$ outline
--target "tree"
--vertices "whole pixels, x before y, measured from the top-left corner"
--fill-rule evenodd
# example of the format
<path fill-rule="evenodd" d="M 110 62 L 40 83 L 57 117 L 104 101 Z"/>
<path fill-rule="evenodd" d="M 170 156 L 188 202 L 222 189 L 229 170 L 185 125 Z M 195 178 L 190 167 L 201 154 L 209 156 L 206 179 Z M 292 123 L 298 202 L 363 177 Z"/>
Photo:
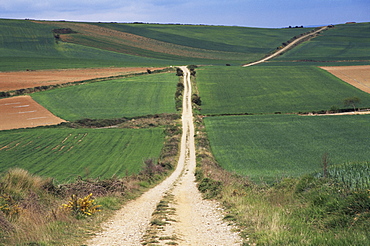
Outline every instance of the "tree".
<path fill-rule="evenodd" d="M 348 97 L 350 98 L 345 98 L 344 101 L 343 100 L 345 106 L 352 106 L 355 112 L 356 110 L 356 105 L 361 102 L 360 98 L 356 97 Z"/>

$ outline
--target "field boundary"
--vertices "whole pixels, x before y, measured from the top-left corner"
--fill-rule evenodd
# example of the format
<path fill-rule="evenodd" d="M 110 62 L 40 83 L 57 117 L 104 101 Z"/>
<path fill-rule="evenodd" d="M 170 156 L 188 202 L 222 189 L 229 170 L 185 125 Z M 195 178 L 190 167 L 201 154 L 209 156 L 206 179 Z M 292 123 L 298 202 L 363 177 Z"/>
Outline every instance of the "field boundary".
<path fill-rule="evenodd" d="M 90 83 L 105 81 L 117 79 L 143 75 L 154 73 L 162 73 L 167 72 L 172 70 L 174 68 L 169 67 L 156 70 L 155 69 L 149 70 L 149 69 L 145 72 L 134 73 L 130 73 L 121 75 L 110 76 L 106 77 L 99 77 L 91 79 L 76 81 L 63 83 L 59 83 L 39 86 L 27 88 L 23 88 L 15 90 L 0 91 L 0 98 L 5 98 L 10 97 L 30 94 L 36 92 L 43 91 L 60 88 L 64 87 Z"/>

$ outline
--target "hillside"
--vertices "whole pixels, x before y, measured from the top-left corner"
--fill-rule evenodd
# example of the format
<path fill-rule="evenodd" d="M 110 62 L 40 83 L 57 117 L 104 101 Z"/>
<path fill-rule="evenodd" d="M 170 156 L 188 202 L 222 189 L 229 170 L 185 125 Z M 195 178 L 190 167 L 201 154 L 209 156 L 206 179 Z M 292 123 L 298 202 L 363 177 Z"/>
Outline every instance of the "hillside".
<path fill-rule="evenodd" d="M 370 38 L 370 22 L 365 23 L 347 24 L 338 25 L 324 32 L 318 37 L 303 44 L 288 52 L 276 59 L 278 61 L 310 61 L 319 62 L 342 61 L 340 62 L 349 61 L 364 61 L 368 63 L 370 62 L 370 58 L 369 54 L 370 50 L 369 46 Z"/>
<path fill-rule="evenodd" d="M 0 71 L 37 69 L 95 67 L 118 66 L 157 66 L 187 64 L 223 64 L 228 63 L 237 65 L 257 59 L 272 51 L 283 42 L 287 41 L 294 36 L 307 31 L 307 29 L 272 29 L 237 27 L 215 26 L 136 24 L 99 23 L 55 22 L 20 20 L 10 20 L 0 19 L 0 42 L 1 52 Z M 66 33 L 59 30 L 68 28 L 72 31 Z"/>

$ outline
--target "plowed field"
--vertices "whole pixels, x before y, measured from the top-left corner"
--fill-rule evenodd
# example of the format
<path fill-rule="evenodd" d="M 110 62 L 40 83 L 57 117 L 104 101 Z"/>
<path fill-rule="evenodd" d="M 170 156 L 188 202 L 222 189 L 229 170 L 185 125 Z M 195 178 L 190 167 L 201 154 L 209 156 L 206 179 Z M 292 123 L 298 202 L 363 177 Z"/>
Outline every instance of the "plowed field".
<path fill-rule="evenodd" d="M 53 125 L 58 124 L 65 121 L 57 117 L 36 102 L 29 96 L 19 96 L 10 98 L 0 99 L 0 130 L 5 130 L 21 128 L 32 127 L 47 125 Z"/>
<path fill-rule="evenodd" d="M 134 72 L 145 72 L 147 68 L 133 67 L 129 67 L 125 68 L 105 68 L 83 69 L 75 69 L 53 70 L 27 71 L 5 72 L 0 72 L 0 91 L 6 91 L 13 90 L 36 87 L 37 86 L 56 84 L 61 84 L 70 82 L 79 81 L 97 78 L 101 78 L 113 76 L 117 76 L 126 74 Z M 149 68 L 152 70 L 161 69 L 159 68 Z"/>
<path fill-rule="evenodd" d="M 361 66 L 344 66 L 324 67 L 320 67 L 331 73 L 337 77 L 350 84 L 365 92 L 370 93 L 370 65 L 365 65 Z"/>

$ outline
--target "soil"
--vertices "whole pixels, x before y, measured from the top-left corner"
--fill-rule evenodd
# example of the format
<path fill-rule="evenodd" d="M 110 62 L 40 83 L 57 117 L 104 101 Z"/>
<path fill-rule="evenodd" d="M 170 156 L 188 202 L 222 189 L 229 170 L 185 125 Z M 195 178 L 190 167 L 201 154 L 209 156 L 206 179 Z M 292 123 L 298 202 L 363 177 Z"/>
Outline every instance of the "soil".
<path fill-rule="evenodd" d="M 55 125 L 66 121 L 62 119 L 57 117 L 50 112 L 35 101 L 29 96 L 19 96 L 15 97 L 0 99 L 0 130 L 7 130 L 12 129 L 32 127 L 48 125 Z"/>
<path fill-rule="evenodd" d="M 196 186 L 194 172 L 195 174 L 196 162 L 194 136 L 194 128 L 192 110 L 190 73 L 186 67 L 182 67 L 184 74 L 184 93 L 182 119 L 183 134 L 182 134 L 180 154 L 178 164 L 174 172 L 162 183 L 145 193 L 137 199 L 130 202 L 117 212 L 113 219 L 103 226 L 103 231 L 89 241 L 87 245 L 140 245 L 144 244 L 153 245 L 166 245 L 170 244 L 183 245 L 200 245 L 204 246 L 217 245 L 241 245 L 241 240 L 238 234 L 232 231 L 232 226 L 228 225 L 222 221 L 222 210 L 216 202 L 203 200 Z M 168 196 L 172 197 L 170 206 L 174 211 L 165 222 L 166 226 L 158 228 L 159 231 L 151 238 L 152 242 L 146 241 L 145 236 L 150 229 L 155 210 L 159 202 L 163 199 Z"/>
<path fill-rule="evenodd" d="M 321 67 L 321 68 L 331 73 L 342 80 L 352 85 L 365 92 L 370 93 L 370 65 L 365 65 L 361 66 L 341 66 Z"/>
<path fill-rule="evenodd" d="M 97 78 L 104 78 L 106 77 L 123 75 L 135 72 L 145 72 L 148 68 L 134 67 L 127 67 L 123 68 L 110 68 L 76 69 L 47 70 L 26 71 L 0 72 L 0 91 L 7 91 L 14 90 L 37 87 L 38 86 L 57 84 L 62 84 L 70 82 L 80 81 Z M 150 70 L 156 70 L 162 68 L 150 68 Z"/>

